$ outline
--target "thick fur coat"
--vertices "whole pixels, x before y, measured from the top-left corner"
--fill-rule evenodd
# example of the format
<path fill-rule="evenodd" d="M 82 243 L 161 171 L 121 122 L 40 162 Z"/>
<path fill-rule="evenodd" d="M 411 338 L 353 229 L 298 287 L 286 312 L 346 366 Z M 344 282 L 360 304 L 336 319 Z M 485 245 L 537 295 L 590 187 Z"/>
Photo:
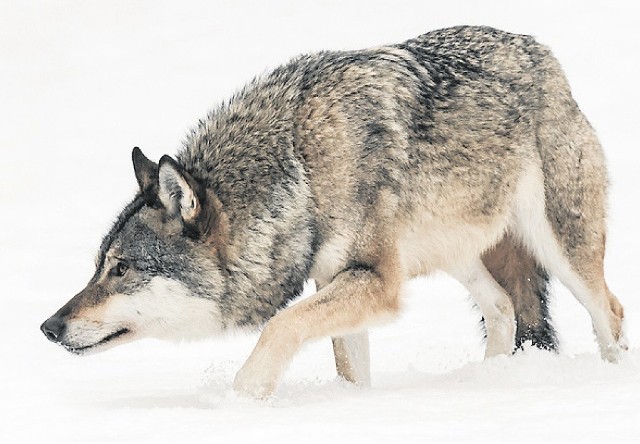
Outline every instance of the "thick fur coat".
<path fill-rule="evenodd" d="M 432 32 L 399 44 L 358 51 L 326 52 L 301 56 L 254 81 L 209 114 L 192 130 L 175 159 L 165 156 L 156 165 L 136 149 L 133 158 L 141 193 L 123 212 L 101 246 L 96 274 L 85 289 L 42 326 L 48 337 L 77 352 L 100 349 L 145 335 L 195 337 L 237 327 L 266 325 L 257 346 L 237 376 L 235 388 L 255 396 L 268 396 L 295 352 L 305 341 L 332 336 L 340 373 L 355 382 L 368 374 L 358 362 L 366 359 L 366 328 L 393 317 L 398 311 L 403 281 L 443 269 L 465 285 L 484 315 L 487 337 L 487 356 L 511 352 L 526 340 L 552 350 L 557 345 L 546 307 L 548 273 L 559 277 L 590 312 L 603 357 L 614 361 L 623 347 L 621 306 L 605 285 L 603 269 L 607 175 L 603 154 L 594 132 L 576 104 L 559 64 L 548 49 L 529 37 L 482 27 L 456 27 Z M 314 279 L 320 289 L 314 296 L 287 307 L 308 279 Z M 158 300 L 176 307 L 173 312 L 156 307 Z"/>

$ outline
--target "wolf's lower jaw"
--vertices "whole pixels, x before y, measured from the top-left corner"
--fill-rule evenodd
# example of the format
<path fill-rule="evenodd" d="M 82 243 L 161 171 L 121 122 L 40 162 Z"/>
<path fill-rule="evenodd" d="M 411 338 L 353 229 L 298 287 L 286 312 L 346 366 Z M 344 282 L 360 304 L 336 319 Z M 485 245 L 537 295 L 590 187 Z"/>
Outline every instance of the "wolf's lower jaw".
<path fill-rule="evenodd" d="M 104 345 L 113 340 L 131 332 L 128 328 L 122 328 L 108 335 L 101 340 L 93 344 L 84 346 L 73 346 L 66 344 L 61 344 L 68 351 L 72 353 L 77 355 L 81 355 L 87 352 L 100 346 Z"/>

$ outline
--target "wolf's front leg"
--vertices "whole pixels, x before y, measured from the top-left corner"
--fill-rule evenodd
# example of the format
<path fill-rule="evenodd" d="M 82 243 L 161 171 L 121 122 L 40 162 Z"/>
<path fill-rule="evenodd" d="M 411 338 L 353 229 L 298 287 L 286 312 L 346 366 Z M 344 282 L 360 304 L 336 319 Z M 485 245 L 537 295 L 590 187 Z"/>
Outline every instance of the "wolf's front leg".
<path fill-rule="evenodd" d="M 273 392 L 280 377 L 294 355 L 304 342 L 330 336 L 337 337 L 360 331 L 368 325 L 395 315 L 399 307 L 399 279 L 394 267 L 375 267 L 358 264 L 358 266 L 344 270 L 328 285 L 314 295 L 280 312 L 268 322 L 253 352 L 235 378 L 234 389 L 242 394 L 259 398 L 266 398 Z"/>
<path fill-rule="evenodd" d="M 339 376 L 352 383 L 362 386 L 370 386 L 370 368 L 369 339 L 368 332 L 365 330 L 358 333 L 332 338 L 336 368 Z"/>

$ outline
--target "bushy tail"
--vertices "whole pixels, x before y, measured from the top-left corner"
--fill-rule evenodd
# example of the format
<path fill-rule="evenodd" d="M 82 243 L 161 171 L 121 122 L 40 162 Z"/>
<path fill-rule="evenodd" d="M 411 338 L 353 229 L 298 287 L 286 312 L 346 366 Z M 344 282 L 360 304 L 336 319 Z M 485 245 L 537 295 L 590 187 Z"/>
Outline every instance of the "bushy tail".
<path fill-rule="evenodd" d="M 540 266 L 535 260 L 511 235 L 507 234 L 494 248 L 486 252 L 482 258 L 485 265 L 494 278 L 506 291 L 509 295 L 515 310 L 517 326 L 516 331 L 516 347 L 521 349 L 524 343 L 529 342 L 541 349 L 556 350 L 558 345 L 555 331 L 550 322 L 548 307 L 548 291 L 549 277 L 545 269 Z"/>

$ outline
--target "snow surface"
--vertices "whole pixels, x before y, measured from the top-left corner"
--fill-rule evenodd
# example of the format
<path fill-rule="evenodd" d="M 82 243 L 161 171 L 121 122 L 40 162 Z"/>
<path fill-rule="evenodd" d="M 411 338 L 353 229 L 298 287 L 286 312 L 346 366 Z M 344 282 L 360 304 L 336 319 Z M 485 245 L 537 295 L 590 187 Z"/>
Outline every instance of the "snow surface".
<path fill-rule="evenodd" d="M 4 1 L 0 1 L 0 357 L 0 439 L 13 440 L 434 440 L 640 440 L 640 301 L 637 296 L 640 153 L 638 67 L 640 3 L 573 1 L 308 2 Z M 136 191 L 129 150 L 137 144 L 152 158 L 174 153 L 187 129 L 210 108 L 255 75 L 299 53 L 323 49 L 358 48 L 401 41 L 433 29 L 456 24 L 482 24 L 533 35 L 551 46 L 565 68 L 578 102 L 596 128 L 607 153 L 612 177 L 607 281 L 625 306 L 631 349 L 617 366 L 600 361 L 586 312 L 564 288 L 554 284 L 552 313 L 563 345 L 559 356 L 535 350 L 483 362 L 478 316 L 461 285 L 443 275 L 417 280 L 408 285 L 404 314 L 395 322 L 371 331 L 373 388 L 359 389 L 336 379 L 329 339 L 307 345 L 295 359 L 271 401 L 259 402 L 238 398 L 231 389 L 232 378 L 256 342 L 257 334 L 237 334 L 198 343 L 168 344 L 146 339 L 88 358 L 76 358 L 47 342 L 37 327 L 85 284 L 92 273 L 94 253 L 115 215 Z"/>

